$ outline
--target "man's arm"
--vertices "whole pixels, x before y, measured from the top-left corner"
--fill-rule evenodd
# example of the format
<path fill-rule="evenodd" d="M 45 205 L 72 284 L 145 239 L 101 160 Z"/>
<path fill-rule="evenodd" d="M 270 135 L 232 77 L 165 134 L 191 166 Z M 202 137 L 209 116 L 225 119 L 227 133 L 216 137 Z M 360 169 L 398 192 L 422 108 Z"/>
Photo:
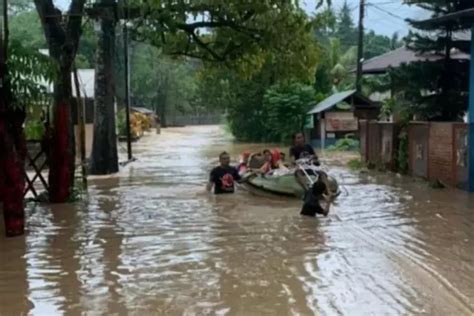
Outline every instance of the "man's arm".
<path fill-rule="evenodd" d="M 233 175 L 235 181 L 239 182 L 243 179 L 242 178 L 240 174 L 236 168 L 235 170 L 235 172 L 234 177 Z"/>
<path fill-rule="evenodd" d="M 210 192 L 211 192 L 212 189 L 214 185 L 214 171 L 215 170 L 211 171 L 208 182 L 206 186 L 206 190 Z"/>

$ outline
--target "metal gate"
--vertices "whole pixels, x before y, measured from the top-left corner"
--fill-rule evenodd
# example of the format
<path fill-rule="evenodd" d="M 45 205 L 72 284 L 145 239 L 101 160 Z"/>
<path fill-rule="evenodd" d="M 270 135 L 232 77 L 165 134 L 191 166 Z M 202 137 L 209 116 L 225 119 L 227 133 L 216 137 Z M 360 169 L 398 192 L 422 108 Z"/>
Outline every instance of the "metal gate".
<path fill-rule="evenodd" d="M 420 177 L 428 178 L 428 162 L 429 130 L 430 128 L 428 123 L 416 123 L 410 125 L 409 130 L 409 158 L 410 164 L 409 164 L 411 175 Z"/>
<path fill-rule="evenodd" d="M 455 183 L 458 188 L 467 190 L 468 186 L 468 126 L 465 124 L 453 124 L 454 146 L 454 157 Z"/>
<path fill-rule="evenodd" d="M 375 166 L 380 166 L 381 162 L 381 128 L 377 121 L 372 121 L 368 123 L 368 161 Z"/>

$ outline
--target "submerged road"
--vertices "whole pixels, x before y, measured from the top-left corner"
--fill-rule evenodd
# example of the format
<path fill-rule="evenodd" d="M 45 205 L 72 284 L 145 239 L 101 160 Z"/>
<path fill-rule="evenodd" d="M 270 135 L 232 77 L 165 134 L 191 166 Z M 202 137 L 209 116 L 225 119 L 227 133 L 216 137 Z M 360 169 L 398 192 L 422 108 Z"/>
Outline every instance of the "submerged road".
<path fill-rule="evenodd" d="M 10 240 L 0 236 L 0 315 L 338 315 L 474 315 L 474 198 L 460 191 L 431 189 L 423 182 L 383 175 L 360 174 L 335 165 L 330 169 L 346 189 L 327 218 L 307 218 L 299 216 L 300 200 L 269 199 L 240 190 L 235 195 L 213 196 L 203 191 L 207 176 L 221 150 L 228 150 L 235 158 L 244 149 L 258 147 L 248 144 L 235 144 L 219 127 L 190 127 L 164 130 L 162 135 L 149 135 L 133 146 L 138 161 L 125 167 L 118 175 L 91 179 L 89 193 L 85 201 L 69 205 L 29 205 L 28 210 L 28 235 Z"/>

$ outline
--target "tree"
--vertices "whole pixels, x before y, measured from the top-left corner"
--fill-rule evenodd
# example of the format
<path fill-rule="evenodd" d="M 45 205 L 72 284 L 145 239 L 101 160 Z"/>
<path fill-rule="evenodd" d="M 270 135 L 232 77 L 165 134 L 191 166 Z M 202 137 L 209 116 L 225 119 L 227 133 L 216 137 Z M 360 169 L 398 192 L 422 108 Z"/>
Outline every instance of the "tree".
<path fill-rule="evenodd" d="M 116 173 L 119 169 L 118 165 L 117 140 L 115 118 L 115 92 L 113 64 L 113 60 L 115 56 L 115 30 L 116 20 L 113 14 L 104 14 L 100 19 L 100 29 L 98 37 L 95 78 L 95 94 L 94 105 L 95 109 L 94 132 L 94 136 L 92 149 L 90 173 L 97 175 Z M 115 0 L 101 0 L 100 5 L 108 9 L 112 12 L 115 4 Z"/>
<path fill-rule="evenodd" d="M 239 63 L 247 58 L 247 66 L 256 67 L 255 61 L 248 58 L 254 54 L 258 54 L 263 50 L 280 50 L 283 54 L 283 49 L 289 48 L 283 45 L 291 38 L 293 30 L 297 30 L 303 27 L 310 27 L 305 14 L 293 0 L 279 0 L 261 1 L 253 0 L 243 3 L 238 0 L 205 0 L 198 3 L 186 2 L 177 3 L 154 0 L 144 4 L 140 1 L 133 2 L 130 11 L 139 10 L 144 13 L 142 17 L 135 19 L 133 28 L 136 40 L 145 41 L 157 47 L 162 48 L 165 54 L 187 56 L 207 61 L 228 62 L 240 58 Z M 300 42 L 294 49 L 305 49 L 305 43 Z"/>
<path fill-rule="evenodd" d="M 406 38 L 407 46 L 418 53 L 434 53 L 446 57 L 439 61 L 414 63 L 401 68 L 394 76 L 397 87 L 404 91 L 404 97 L 412 102 L 414 111 L 421 118 L 429 120 L 459 120 L 467 107 L 468 75 L 467 61 L 452 60 L 451 55 L 452 49 L 464 46 L 464 42 L 457 42 L 453 36 L 454 32 L 461 30 L 463 26 L 453 23 L 448 23 L 442 26 L 430 25 L 421 25 L 411 20 L 412 25 L 421 32 L 415 33 L 411 32 Z M 445 0 L 441 1 L 415 0 L 404 1 L 430 11 L 433 17 L 468 8 L 474 8 L 474 2 L 463 0 Z"/>
<path fill-rule="evenodd" d="M 10 18 L 9 23 L 9 27 L 11 31 L 11 40 L 16 40 L 21 42 L 23 47 L 31 48 L 37 50 L 47 48 L 44 32 L 41 26 L 41 22 L 33 3 L 30 2 L 30 0 L 26 0 L 28 5 L 14 6 L 14 13 Z M 95 48 L 97 43 L 96 36 L 91 23 L 90 22 L 83 25 L 83 33 L 80 38 L 79 49 L 77 53 L 75 63 L 78 68 L 89 68 L 94 66 L 95 62 Z"/>
<path fill-rule="evenodd" d="M 266 120 L 262 122 L 268 133 L 268 140 L 276 142 L 288 143 L 295 131 L 299 131 L 303 130 L 304 125 L 307 113 L 315 103 L 316 97 L 313 87 L 309 85 L 303 85 L 299 83 L 293 83 L 289 84 L 278 84 L 268 89 L 265 93 L 263 100 L 263 110 L 266 114 Z"/>
<path fill-rule="evenodd" d="M 8 58 L 7 65 L 1 65 L 1 71 L 7 74 L 3 84 L 0 88 L 0 151 L 3 155 L 0 155 L 0 202 L 3 202 L 3 210 L 7 236 L 14 236 L 24 234 L 24 190 L 25 186 L 24 173 L 26 146 L 23 126 L 26 115 L 25 106 L 44 92 L 44 87 L 37 83 L 41 80 L 49 82 L 53 75 L 51 64 L 46 56 L 42 55 L 35 51 L 24 47 L 17 41 L 11 41 L 6 49 Z M 4 43 L 8 43 L 8 35 Z"/>
<path fill-rule="evenodd" d="M 336 29 L 336 37 L 340 39 L 342 50 L 345 51 L 354 45 L 357 45 L 357 31 L 352 17 L 351 10 L 346 0 L 345 1 L 338 15 L 338 19 Z"/>
<path fill-rule="evenodd" d="M 131 76 L 131 92 L 132 104 L 149 108 L 153 110 L 160 116 L 162 126 L 166 126 L 168 117 L 178 114 L 188 114 L 192 113 L 197 105 L 197 73 L 201 63 L 197 60 L 183 57 L 177 57 L 171 58 L 165 55 L 157 48 L 148 44 L 136 43 L 133 47 L 130 58 Z"/>
<path fill-rule="evenodd" d="M 49 184 L 50 201 L 54 203 L 61 203 L 67 201 L 71 194 L 71 190 L 74 184 L 75 156 L 75 145 L 74 132 L 71 113 L 72 95 L 71 74 L 82 31 L 82 18 L 84 11 L 85 0 L 72 0 L 68 11 L 65 16 L 55 6 L 52 0 L 33 0 L 39 15 L 51 57 L 58 65 L 58 72 L 54 84 L 53 125 L 52 140 L 50 157 Z"/>

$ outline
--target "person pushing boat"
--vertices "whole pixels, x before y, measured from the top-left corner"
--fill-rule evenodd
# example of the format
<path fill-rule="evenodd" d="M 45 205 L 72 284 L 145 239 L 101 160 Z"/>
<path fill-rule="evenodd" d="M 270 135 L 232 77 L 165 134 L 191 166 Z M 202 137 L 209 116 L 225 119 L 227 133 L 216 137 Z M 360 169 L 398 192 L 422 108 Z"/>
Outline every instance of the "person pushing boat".
<path fill-rule="evenodd" d="M 293 135 L 292 140 L 292 145 L 289 150 L 289 155 L 292 162 L 295 163 L 297 160 L 311 156 L 313 156 L 315 161 L 319 160 L 313 148 L 310 144 L 306 143 L 304 134 L 302 132 L 298 132 Z"/>

